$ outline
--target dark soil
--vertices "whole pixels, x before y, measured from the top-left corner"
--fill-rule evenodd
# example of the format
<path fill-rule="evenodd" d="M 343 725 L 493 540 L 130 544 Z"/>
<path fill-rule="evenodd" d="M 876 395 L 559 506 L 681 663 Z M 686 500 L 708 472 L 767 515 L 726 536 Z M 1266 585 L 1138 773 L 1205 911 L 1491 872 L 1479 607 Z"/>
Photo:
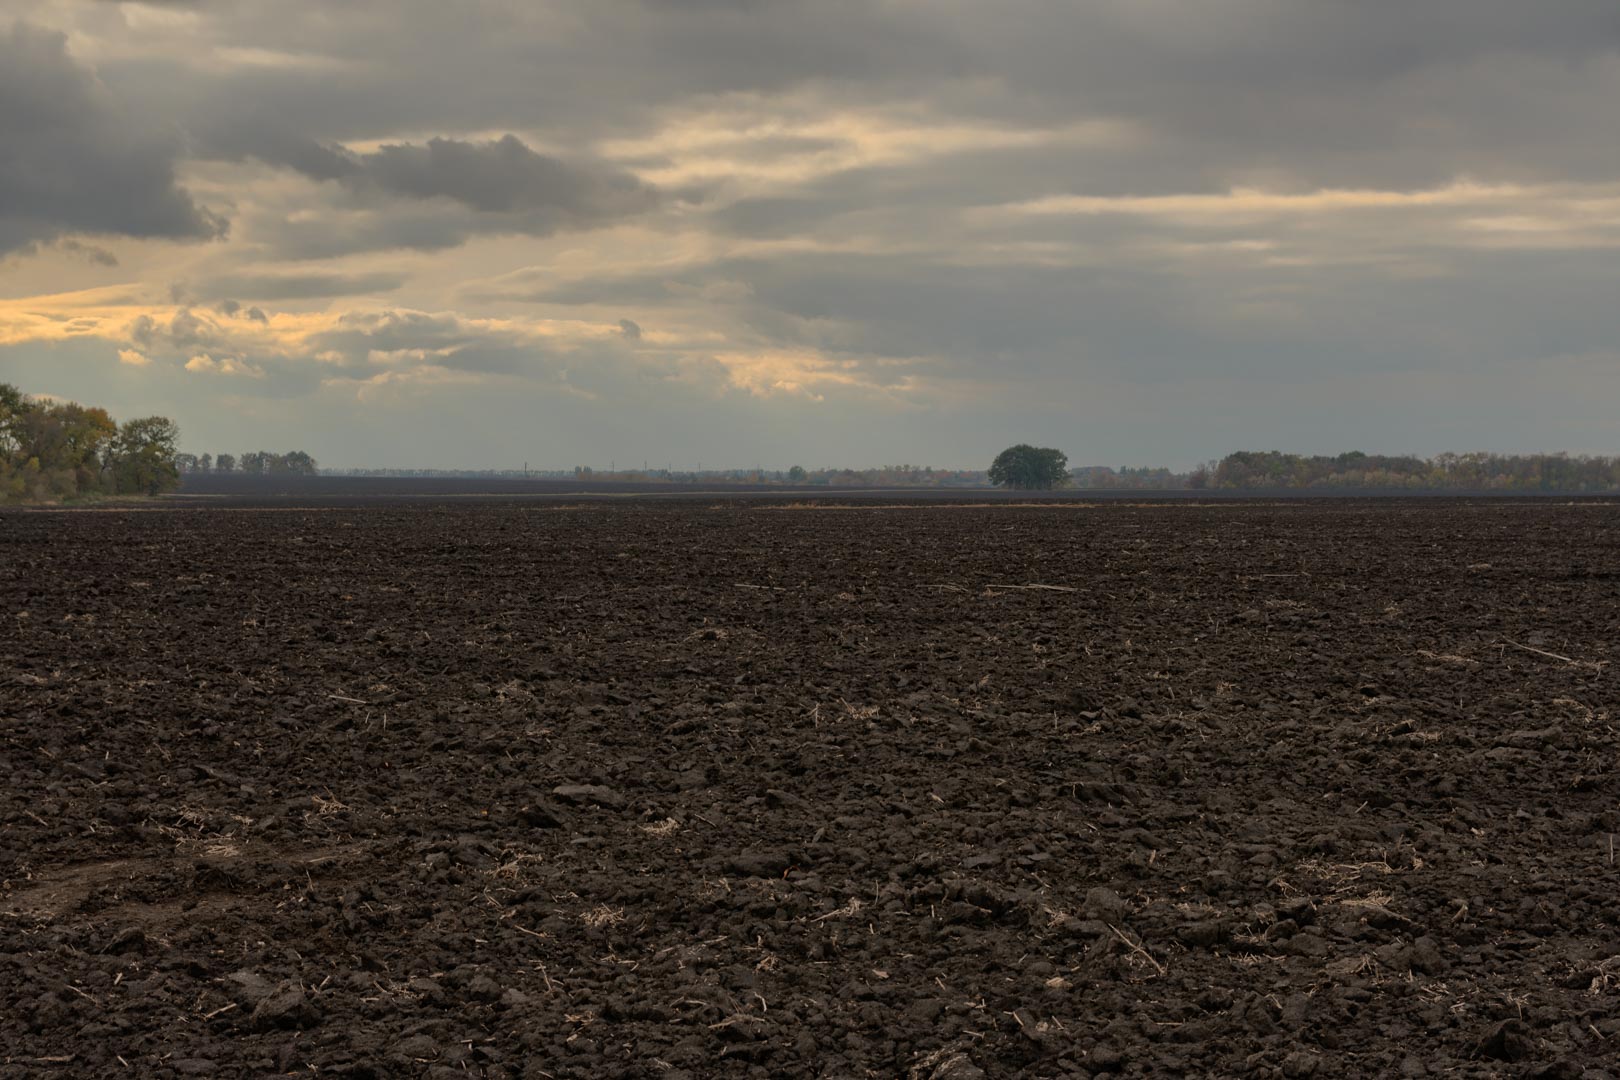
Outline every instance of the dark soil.
<path fill-rule="evenodd" d="M 1598 1077 L 1620 1075 L 1620 745 L 1614 692 L 1620 635 L 1620 506 L 1450 502 L 790 510 L 702 502 L 577 508 L 472 504 L 269 510 L 199 508 L 0 514 L 0 1076 L 909 1077 L 1148 1075 Z"/>

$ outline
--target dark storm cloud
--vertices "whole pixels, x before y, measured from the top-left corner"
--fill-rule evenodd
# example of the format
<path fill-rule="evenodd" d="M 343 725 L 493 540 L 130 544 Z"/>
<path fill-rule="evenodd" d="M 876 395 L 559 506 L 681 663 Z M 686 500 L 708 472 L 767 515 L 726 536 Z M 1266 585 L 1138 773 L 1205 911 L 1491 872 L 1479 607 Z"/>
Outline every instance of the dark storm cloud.
<path fill-rule="evenodd" d="M 338 175 L 328 144 L 410 131 L 542 130 L 561 144 L 646 126 L 649 111 L 730 94 L 780 94 L 808 87 L 833 104 L 895 99 L 931 102 L 943 113 L 1020 124 L 1053 124 L 1089 115 L 1126 118 L 1182 148 L 1194 169 L 1180 173 L 1184 186 L 1208 185 L 1243 170 L 1278 169 L 1305 183 L 1428 182 L 1468 170 L 1512 170 L 1519 175 L 1601 171 L 1620 163 L 1620 123 L 1613 108 L 1620 9 L 1608 0 L 1566 0 L 1537 6 L 1514 0 L 1317 0 L 1119 0 L 1083 5 L 1017 0 L 990 6 L 974 0 L 872 4 L 855 0 L 752 3 L 595 0 L 589 4 L 482 5 L 475 20 L 455 4 L 360 2 L 320 6 L 319 78 L 295 64 L 206 70 L 179 81 L 170 66 L 138 60 L 112 63 L 123 87 L 183 121 L 201 139 L 285 161 L 313 175 Z M 221 9 L 204 16 L 220 39 L 298 54 L 312 46 L 296 4 Z M 1163 184 L 1164 176 L 1143 167 L 1136 183 Z"/>
<path fill-rule="evenodd" d="M 692 95 L 784 90 L 807 80 L 885 81 L 892 74 L 926 71 L 931 79 L 961 71 L 967 47 L 954 28 L 898 5 L 875 5 L 866 0 L 819 0 L 737 5 L 595 0 L 585 3 L 490 3 L 469 9 L 435 0 L 358 0 L 340 5 L 309 0 L 292 0 L 280 6 L 245 5 L 208 13 L 218 39 L 301 54 L 314 48 L 325 63 L 317 80 L 297 66 L 195 72 L 193 86 L 209 87 L 207 94 L 184 91 L 156 64 L 138 59 L 119 65 L 133 90 L 152 95 L 196 132 L 237 132 L 240 142 L 257 139 L 253 132 L 290 131 L 320 143 L 342 142 L 400 131 L 453 131 L 545 128 L 563 138 L 588 139 L 597 131 L 645 122 L 645 110 Z M 307 31 L 314 20 L 321 28 L 317 39 Z"/>
<path fill-rule="evenodd" d="M 353 156 L 356 170 L 339 178 L 362 193 L 369 188 L 414 199 L 449 198 L 485 214 L 535 215 L 537 220 L 561 223 L 588 223 L 650 208 L 653 194 L 631 175 L 604 170 L 592 172 L 534 152 L 513 135 L 492 142 L 474 143 L 442 138 L 431 139 L 424 145 L 390 144 L 372 153 Z"/>
<path fill-rule="evenodd" d="M 222 233 L 224 223 L 197 206 L 176 181 L 175 170 L 182 146 L 176 137 L 145 128 L 138 117 L 125 112 L 89 72 L 67 53 L 65 36 L 19 23 L 0 32 L 0 195 L 0 255 L 65 236 L 84 234 L 204 240 Z"/>
<path fill-rule="evenodd" d="M 367 153 L 292 137 L 204 142 L 204 151 L 233 159 L 252 158 L 293 170 L 313 180 L 339 184 L 349 200 L 332 208 L 331 218 L 279 225 L 274 231 L 279 251 L 296 258 L 315 258 L 360 251 L 396 248 L 439 250 L 454 247 L 479 234 L 542 235 L 601 226 L 647 212 L 659 204 L 658 193 L 627 172 L 601 164 L 570 162 L 535 151 L 511 134 L 486 142 L 433 137 L 424 143 L 389 143 Z M 365 212 L 345 217 L 345 210 Z"/>
<path fill-rule="evenodd" d="M 196 151 L 200 156 L 218 160 L 242 161 L 251 158 L 273 165 L 289 168 L 317 180 L 338 180 L 359 170 L 353 156 L 340 146 L 324 145 L 288 127 L 285 118 L 266 124 L 253 123 L 240 116 L 233 116 L 218 124 L 203 123 L 193 131 Z"/>
<path fill-rule="evenodd" d="M 201 142 L 202 151 L 232 159 L 253 158 L 294 170 L 318 181 L 338 181 L 361 198 L 448 199 L 483 214 L 527 217 L 533 222 L 525 231 L 586 224 L 649 209 L 657 202 L 655 193 L 629 173 L 606 167 L 573 164 L 535 151 L 514 135 L 481 142 L 436 137 L 419 144 L 390 142 L 371 152 L 354 152 L 338 144 L 325 145 L 283 132 L 257 136 L 240 131 Z"/>
<path fill-rule="evenodd" d="M 894 100 L 919 102 L 939 116 L 1000 125 L 1048 127 L 1100 116 L 1131 124 L 1143 137 L 1129 152 L 1094 153 L 1053 145 L 984 153 L 929 176 L 872 174 L 870 196 L 894 206 L 923 184 L 946 200 L 974 204 L 1007 192 L 1216 190 L 1249 181 L 1303 186 L 1425 186 L 1466 174 L 1518 179 L 1604 177 L 1620 169 L 1620 7 L 1605 0 L 1562 0 L 1549 8 L 1506 0 L 1434 0 L 1430 3 L 1264 0 L 1115 0 L 1081 7 L 1022 0 L 992 6 L 969 0 L 894 3 L 601 0 L 587 4 L 484 5 L 472 20 L 455 6 L 422 1 L 321 5 L 319 38 L 306 34 L 291 5 L 199 8 L 212 40 L 308 56 L 322 66 L 226 65 L 176 74 L 172 62 L 109 58 L 104 77 L 193 133 L 200 154 L 271 161 L 313 178 L 340 182 L 371 207 L 383 199 L 453 203 L 471 216 L 389 209 L 368 220 L 288 233 L 290 253 L 306 258 L 382 246 L 442 251 L 481 231 L 538 234 L 610 221 L 648 208 L 652 197 L 625 176 L 540 153 L 513 137 L 488 144 L 450 139 L 388 145 L 357 155 L 341 145 L 407 131 L 512 129 L 545 133 L 549 146 L 582 148 L 603 135 L 651 130 L 658 112 L 758 95 L 809 93 L 828 108 Z M 814 193 L 770 193 L 728 211 L 720 226 L 750 235 L 783 235 L 821 215 Z M 739 158 L 817 144 L 817 137 L 764 130 L 733 151 Z"/>

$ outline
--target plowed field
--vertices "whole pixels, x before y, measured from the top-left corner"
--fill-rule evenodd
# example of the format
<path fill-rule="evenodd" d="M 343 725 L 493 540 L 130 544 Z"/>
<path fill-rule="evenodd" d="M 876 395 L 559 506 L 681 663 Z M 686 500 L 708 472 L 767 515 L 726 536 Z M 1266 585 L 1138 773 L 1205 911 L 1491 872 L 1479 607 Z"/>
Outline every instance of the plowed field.
<path fill-rule="evenodd" d="M 1620 1059 L 1620 505 L 1422 501 L 1144 506 L 791 508 L 705 501 L 560 507 L 522 503 L 253 509 L 219 506 L 0 514 L 0 1076 L 882 1077 L 959 1080 L 988 1076 L 1612 1076 Z"/>

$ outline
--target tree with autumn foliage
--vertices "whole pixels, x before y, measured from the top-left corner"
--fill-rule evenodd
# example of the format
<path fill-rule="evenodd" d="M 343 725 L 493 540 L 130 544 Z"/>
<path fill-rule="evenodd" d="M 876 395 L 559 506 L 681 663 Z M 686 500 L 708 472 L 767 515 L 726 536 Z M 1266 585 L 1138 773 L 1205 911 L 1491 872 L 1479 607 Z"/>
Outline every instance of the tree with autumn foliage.
<path fill-rule="evenodd" d="M 0 501 L 52 501 L 90 495 L 125 493 L 156 494 L 173 488 L 179 480 L 175 462 L 178 428 L 167 418 L 150 417 L 118 425 L 105 409 L 71 402 L 32 398 L 10 384 L 0 384 Z"/>

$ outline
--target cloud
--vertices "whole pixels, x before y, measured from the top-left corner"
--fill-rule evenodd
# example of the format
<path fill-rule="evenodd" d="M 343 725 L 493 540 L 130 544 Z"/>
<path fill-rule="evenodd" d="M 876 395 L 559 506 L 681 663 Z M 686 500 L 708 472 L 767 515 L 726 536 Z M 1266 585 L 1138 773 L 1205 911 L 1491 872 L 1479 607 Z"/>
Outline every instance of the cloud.
<path fill-rule="evenodd" d="M 535 215 L 563 222 L 590 222 L 648 209 L 654 199 L 651 191 L 629 174 L 606 170 L 592 171 L 535 152 L 510 133 L 497 140 L 479 143 L 434 137 L 424 145 L 387 144 L 373 152 L 350 157 L 356 167 L 339 178 L 360 192 L 369 188 L 413 198 L 450 198 L 482 213 Z"/>
<path fill-rule="evenodd" d="M 119 349 L 117 353 L 120 363 L 135 367 L 143 367 L 151 364 L 151 358 L 134 349 Z"/>
<path fill-rule="evenodd" d="M 1116 0 L 1080 5 L 1021 0 L 990 6 L 974 0 L 674 3 L 637 0 L 481 5 L 477 20 L 429 0 L 359 0 L 341 5 L 289 0 L 279 5 L 198 5 L 184 28 L 85 18 L 55 3 L 46 8 L 96 39 L 122 90 L 177 120 L 209 154 L 253 152 L 332 180 L 350 168 L 332 146 L 396 143 L 405 135 L 519 132 L 570 149 L 616 139 L 655 141 L 680 116 L 740 106 L 761 115 L 731 156 L 745 164 L 755 146 L 816 137 L 793 129 L 817 118 L 782 110 L 783 131 L 769 132 L 771 104 L 816 95 L 825 114 L 919 101 L 968 128 L 1012 133 L 1075 122 L 1124 123 L 1145 138 L 1137 154 L 1091 161 L 1113 191 L 1251 183 L 1270 172 L 1309 186 L 1426 186 L 1459 174 L 1596 179 L 1620 162 L 1613 98 L 1620 17 L 1609 0 L 1561 0 L 1554 15 L 1516 0 L 1432 0 L 1423 4 L 1232 0 L 1219 6 L 1192 0 Z M 674 166 L 691 169 L 700 155 L 665 148 Z M 227 62 L 245 51 L 294 64 Z"/>
<path fill-rule="evenodd" d="M 54 246 L 57 250 L 74 253 L 94 264 L 109 267 L 118 266 L 118 260 L 113 254 L 105 249 L 70 238 L 64 237 L 55 241 Z"/>
<path fill-rule="evenodd" d="M 229 376 L 237 376 L 258 379 L 262 379 L 266 376 L 263 369 L 246 361 L 230 357 L 214 358 L 206 354 L 197 354 L 188 359 L 184 366 L 187 372 Z"/>
<path fill-rule="evenodd" d="M 1620 284 L 1620 10 L 1609 0 L 1561 0 L 1554 13 L 1514 0 L 1227 1 L 867 0 L 489 0 L 477 14 L 432 0 L 144 5 L 22 0 L 29 19 L 64 30 L 73 52 L 35 30 L 29 55 L 57 57 L 91 103 L 72 124 L 46 123 L 51 94 L 0 97 L 0 113 L 29 117 L 18 162 L 50 159 L 39 132 L 63 130 L 101 155 L 64 175 L 124 178 L 128 145 L 149 150 L 168 186 L 141 183 L 149 213 L 168 196 L 230 213 L 231 235 L 205 248 L 137 243 L 28 210 L 30 260 L 0 263 L 0 349 L 81 358 L 135 401 L 169 386 L 194 410 L 182 423 L 225 425 L 274 398 L 291 402 L 279 422 L 314 431 L 314 402 L 340 400 L 376 433 L 404 430 L 393 411 L 444 400 L 439 447 L 498 446 L 487 415 L 541 418 L 510 444 L 544 431 L 615 452 L 636 439 L 712 449 L 723 439 L 814 458 L 829 442 L 853 461 L 895 453 L 973 463 L 979 442 L 1071 438 L 1109 456 L 1205 457 L 1256 431 L 1355 433 L 1414 447 L 1433 431 L 1498 433 L 1505 425 L 1449 425 L 1435 394 L 1349 415 L 1311 387 L 1468 385 L 1479 415 L 1507 416 L 1545 356 L 1605 356 L 1620 330 L 1612 293 Z M 1557 369 L 1567 412 L 1599 432 L 1588 403 L 1607 394 L 1595 365 Z M 1555 395 L 1543 388 L 1515 431 L 1556 444 Z M 333 409 L 327 456 L 342 459 L 366 426 Z M 264 377 L 220 378 L 225 359 L 253 365 Z M 383 444 L 421 447 L 422 422 Z M 152 362 L 118 363 L 119 348 Z"/>
<path fill-rule="evenodd" d="M 182 148 L 180 140 L 121 108 L 113 95 L 67 53 L 65 36 L 19 23 L 0 33 L 0 162 L 0 255 L 32 249 L 39 244 L 79 235 L 197 240 L 217 237 L 224 232 L 224 220 L 197 206 L 175 179 Z M 70 241 L 69 250 L 82 250 L 104 263 L 112 257 L 99 249 L 75 247 Z"/>
<path fill-rule="evenodd" d="M 260 143 L 247 136 L 235 137 L 225 150 L 216 142 L 209 152 L 256 159 L 291 170 L 320 185 L 335 184 L 344 198 L 325 197 L 326 211 L 319 219 L 308 216 L 272 227 L 279 246 L 291 257 L 307 258 L 395 248 L 443 251 L 478 235 L 548 236 L 554 233 L 598 228 L 644 214 L 660 205 L 658 190 L 626 171 L 602 163 L 569 161 L 535 151 L 513 134 L 488 141 L 435 137 L 421 143 L 386 143 L 366 152 L 335 144 L 322 146 L 303 139 L 271 139 Z"/>
<path fill-rule="evenodd" d="M 399 289 L 407 279 L 406 274 L 390 271 L 347 273 L 332 271 L 309 271 L 298 273 L 257 273 L 247 272 L 212 275 L 202 281 L 184 286 L 183 294 L 203 300 L 220 300 L 224 314 L 235 315 L 241 306 L 237 298 L 264 301 L 276 301 L 329 298 L 386 293 Z"/>

